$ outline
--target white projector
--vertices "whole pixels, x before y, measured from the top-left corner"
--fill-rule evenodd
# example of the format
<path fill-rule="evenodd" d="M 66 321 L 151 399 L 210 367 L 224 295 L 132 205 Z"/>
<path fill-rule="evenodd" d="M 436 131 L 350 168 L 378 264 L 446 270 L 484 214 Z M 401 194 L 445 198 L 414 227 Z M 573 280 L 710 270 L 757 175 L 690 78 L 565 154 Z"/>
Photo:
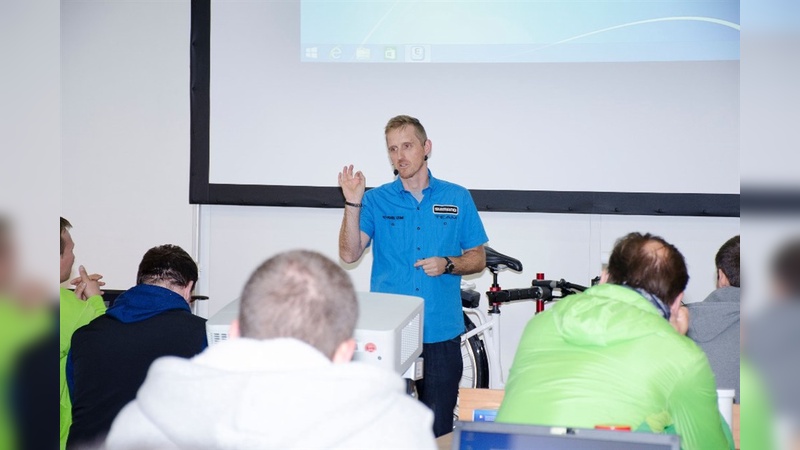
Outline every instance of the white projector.
<path fill-rule="evenodd" d="M 367 292 L 358 292 L 359 316 L 354 334 L 357 345 L 353 360 L 380 366 L 392 370 L 401 375 L 406 374 L 413 365 L 412 374 L 407 378 L 418 379 L 421 375 L 421 365 L 414 365 L 422 351 L 423 322 L 424 300 L 419 297 L 391 294 Z M 207 320 L 206 326 L 209 345 L 228 339 L 229 327 L 231 322 L 238 317 L 239 309 L 238 297 Z"/>

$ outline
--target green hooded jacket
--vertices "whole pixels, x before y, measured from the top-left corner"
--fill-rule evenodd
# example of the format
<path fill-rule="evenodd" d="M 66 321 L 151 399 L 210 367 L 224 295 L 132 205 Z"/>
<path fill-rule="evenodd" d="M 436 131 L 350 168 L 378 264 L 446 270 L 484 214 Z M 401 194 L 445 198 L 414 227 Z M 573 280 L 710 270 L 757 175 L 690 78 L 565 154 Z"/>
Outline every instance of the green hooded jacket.
<path fill-rule="evenodd" d="M 529 321 L 524 331 L 511 368 L 504 398 L 496 419 L 501 422 L 592 428 L 598 425 L 628 425 L 635 431 L 676 433 L 681 436 L 682 450 L 703 450 L 734 449 L 729 429 L 719 413 L 714 375 L 703 351 L 690 339 L 677 333 L 648 300 L 630 288 L 611 284 L 602 284 L 576 295 L 569 296 Z"/>
<path fill-rule="evenodd" d="M 742 403 L 746 405 L 740 417 L 740 449 L 745 450 L 777 450 L 774 413 L 770 398 L 757 369 L 751 365 L 749 359 L 743 356 L 740 363 Z"/>
<path fill-rule="evenodd" d="M 19 302 L 0 295 L 0 449 L 14 449 L 18 447 L 16 432 L 13 414 L 12 399 L 14 390 L 13 381 L 18 359 L 28 346 L 45 336 L 55 325 L 51 311 L 46 307 L 23 307 Z"/>
<path fill-rule="evenodd" d="M 65 370 L 68 355 L 71 343 L 72 334 L 79 328 L 87 324 L 97 317 L 105 313 L 106 307 L 100 295 L 89 297 L 85 302 L 76 297 L 74 292 L 61 287 L 60 292 L 60 449 L 65 449 L 70 426 L 72 422 L 71 409 L 71 403 L 67 386 Z"/>

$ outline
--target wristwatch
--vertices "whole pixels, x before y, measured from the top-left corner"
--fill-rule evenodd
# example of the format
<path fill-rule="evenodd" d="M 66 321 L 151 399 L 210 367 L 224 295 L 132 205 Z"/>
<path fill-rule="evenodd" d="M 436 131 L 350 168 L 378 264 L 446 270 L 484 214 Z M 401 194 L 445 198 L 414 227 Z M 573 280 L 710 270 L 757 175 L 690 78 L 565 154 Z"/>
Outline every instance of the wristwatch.
<path fill-rule="evenodd" d="M 442 257 L 446 260 L 446 266 L 444 272 L 446 274 L 452 274 L 452 273 L 455 268 L 454 264 L 449 257 L 445 256 L 446 257 Z"/>

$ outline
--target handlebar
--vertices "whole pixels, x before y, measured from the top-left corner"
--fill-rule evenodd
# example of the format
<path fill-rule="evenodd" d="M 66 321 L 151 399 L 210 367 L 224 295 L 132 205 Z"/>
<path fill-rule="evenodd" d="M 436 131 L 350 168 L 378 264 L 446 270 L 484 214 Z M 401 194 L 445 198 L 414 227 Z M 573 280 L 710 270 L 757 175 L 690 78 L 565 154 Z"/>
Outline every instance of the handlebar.
<path fill-rule="evenodd" d="M 563 289 L 580 291 L 580 292 L 584 291 L 589 288 L 584 286 L 575 284 L 568 282 L 562 278 L 562 279 L 558 281 L 548 280 L 532 280 L 532 286 L 547 287 L 551 289 Z"/>
<path fill-rule="evenodd" d="M 530 287 L 532 288 L 510 289 L 505 289 L 494 291 L 487 291 L 486 294 L 490 304 L 499 303 L 504 303 L 519 300 L 525 300 L 544 299 L 549 296 L 552 300 L 552 292 L 549 288 L 537 287 Z"/>
<path fill-rule="evenodd" d="M 499 252 L 488 246 L 484 246 L 486 254 L 486 266 L 493 275 L 493 283 L 491 289 L 485 293 L 492 310 L 499 313 L 499 304 L 522 300 L 537 300 L 537 312 L 542 311 L 544 303 L 586 290 L 587 287 L 569 282 L 563 279 L 557 280 L 532 280 L 530 288 L 506 289 L 501 289 L 497 281 L 498 272 L 506 269 L 510 269 L 518 272 L 522 272 L 522 265 L 519 260 Z M 466 308 L 477 308 L 481 295 L 474 290 L 475 284 L 462 282 L 461 296 L 462 300 L 462 306 Z M 593 286 L 596 280 L 592 280 Z"/>
<path fill-rule="evenodd" d="M 503 289 L 492 291 L 487 291 L 486 294 L 490 304 L 499 303 L 505 303 L 520 300 L 542 300 L 546 302 L 565 297 L 580 292 L 585 291 L 587 287 L 568 282 L 563 279 L 558 281 L 550 280 L 532 280 L 532 288 L 507 289 Z"/>

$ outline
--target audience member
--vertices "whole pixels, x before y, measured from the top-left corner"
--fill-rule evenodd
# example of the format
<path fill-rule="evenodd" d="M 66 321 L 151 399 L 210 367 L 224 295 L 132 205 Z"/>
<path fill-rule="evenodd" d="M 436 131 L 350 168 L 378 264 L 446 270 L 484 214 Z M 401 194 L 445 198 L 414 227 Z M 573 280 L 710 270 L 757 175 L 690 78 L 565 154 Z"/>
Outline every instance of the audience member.
<path fill-rule="evenodd" d="M 776 445 L 777 439 L 777 426 L 776 416 L 771 396 L 765 384 L 761 372 L 749 362 L 747 355 L 743 354 L 741 358 L 741 384 L 746 402 L 746 407 L 740 414 L 740 440 L 738 448 L 745 450 L 749 449 L 780 450 Z M 788 448 L 796 449 L 800 447 L 796 444 Z"/>
<path fill-rule="evenodd" d="M 630 233 L 616 242 L 600 284 L 580 294 L 569 296 L 530 320 L 524 331 L 509 375 L 505 396 L 497 415 L 498 422 L 593 428 L 598 425 L 630 426 L 632 430 L 680 434 L 683 450 L 704 450 L 733 448 L 732 436 L 719 411 L 713 373 L 703 351 L 689 339 L 678 332 L 670 321 L 680 313 L 681 301 L 689 278 L 684 259 L 678 249 L 661 238 L 650 234 Z"/>
<path fill-rule="evenodd" d="M 72 421 L 71 411 L 72 407 L 65 376 L 65 367 L 73 333 L 78 329 L 104 313 L 106 308 L 102 298 L 100 275 L 88 275 L 84 267 L 79 266 L 79 277 L 71 281 L 75 286 L 75 292 L 62 286 L 60 290 L 60 435 L 60 449 L 65 448 L 69 431 Z M 75 258 L 73 240 L 69 231 L 72 227 L 69 221 L 61 216 L 60 221 L 60 283 L 64 283 L 70 278 Z"/>
<path fill-rule="evenodd" d="M 108 449 L 175 448 L 198 449 L 291 449 L 336 448 L 380 449 L 384 448 L 427 449 L 437 448 L 431 431 L 432 413 L 404 392 L 405 386 L 400 377 L 384 369 L 350 361 L 355 349 L 353 334 L 358 312 L 356 295 L 348 275 L 335 263 L 313 251 L 291 251 L 270 258 L 254 271 L 242 291 L 239 317 L 231 326 L 231 339 L 214 345 L 190 360 L 163 358 L 155 362 L 135 400 L 125 407 L 114 422 L 106 443 Z"/>
<path fill-rule="evenodd" d="M 764 310 L 747 321 L 746 338 L 742 340 L 745 354 L 761 376 L 774 408 L 775 422 L 779 430 L 779 439 L 781 448 L 800 448 L 800 352 L 800 328 L 798 324 L 800 320 L 800 237 L 796 236 L 782 243 L 772 257 L 770 270 L 771 284 L 768 293 L 762 293 L 771 296 Z M 744 406 L 745 410 L 749 409 L 747 401 L 749 392 L 743 390 Z"/>
<path fill-rule="evenodd" d="M 16 240 L 14 239 L 11 220 L 0 214 L 0 449 L 33 448 L 23 446 L 30 443 L 27 432 L 28 416 L 21 413 L 33 410 L 50 412 L 52 408 L 42 407 L 37 403 L 26 404 L 27 410 L 23 411 L 19 407 L 19 399 L 34 400 L 26 394 L 30 391 L 21 392 L 18 380 L 20 364 L 27 356 L 45 337 L 55 333 L 55 309 L 52 301 L 46 302 L 47 295 L 43 292 L 27 292 L 25 276 L 20 274 Z M 54 422 L 40 416 L 38 420 L 39 429 L 46 431 L 46 437 L 40 442 L 46 442 L 50 448 L 54 448 L 56 434 Z M 47 403 L 52 406 L 52 395 L 48 388 L 54 385 L 50 379 L 47 384 L 36 385 L 48 394 Z M 47 373 L 54 375 L 56 370 L 48 372 L 32 373 L 27 381 L 38 381 L 48 377 L 41 375 Z M 51 352 L 46 357 L 55 366 Z"/>
<path fill-rule="evenodd" d="M 718 389 L 735 389 L 734 402 L 739 403 L 740 351 L 740 236 L 737 235 L 724 243 L 718 251 L 715 258 L 717 273 L 716 289 L 702 302 L 691 303 L 687 305 L 691 317 L 687 335 L 703 349 L 707 356 L 715 376 Z"/>
<path fill-rule="evenodd" d="M 136 392 L 143 382 L 151 363 L 159 357 L 171 355 L 189 358 L 201 352 L 207 345 L 204 319 L 192 314 L 190 308 L 191 294 L 198 277 L 197 265 L 183 249 L 174 245 L 163 245 L 149 249 L 143 257 L 138 269 L 136 285 L 119 296 L 108 311 L 74 333 L 66 371 L 72 402 L 73 422 L 69 432 L 68 447 L 95 442 L 104 438 L 117 414 L 129 402 L 135 398 Z M 188 422 L 193 415 L 188 414 L 180 419 Z"/>

